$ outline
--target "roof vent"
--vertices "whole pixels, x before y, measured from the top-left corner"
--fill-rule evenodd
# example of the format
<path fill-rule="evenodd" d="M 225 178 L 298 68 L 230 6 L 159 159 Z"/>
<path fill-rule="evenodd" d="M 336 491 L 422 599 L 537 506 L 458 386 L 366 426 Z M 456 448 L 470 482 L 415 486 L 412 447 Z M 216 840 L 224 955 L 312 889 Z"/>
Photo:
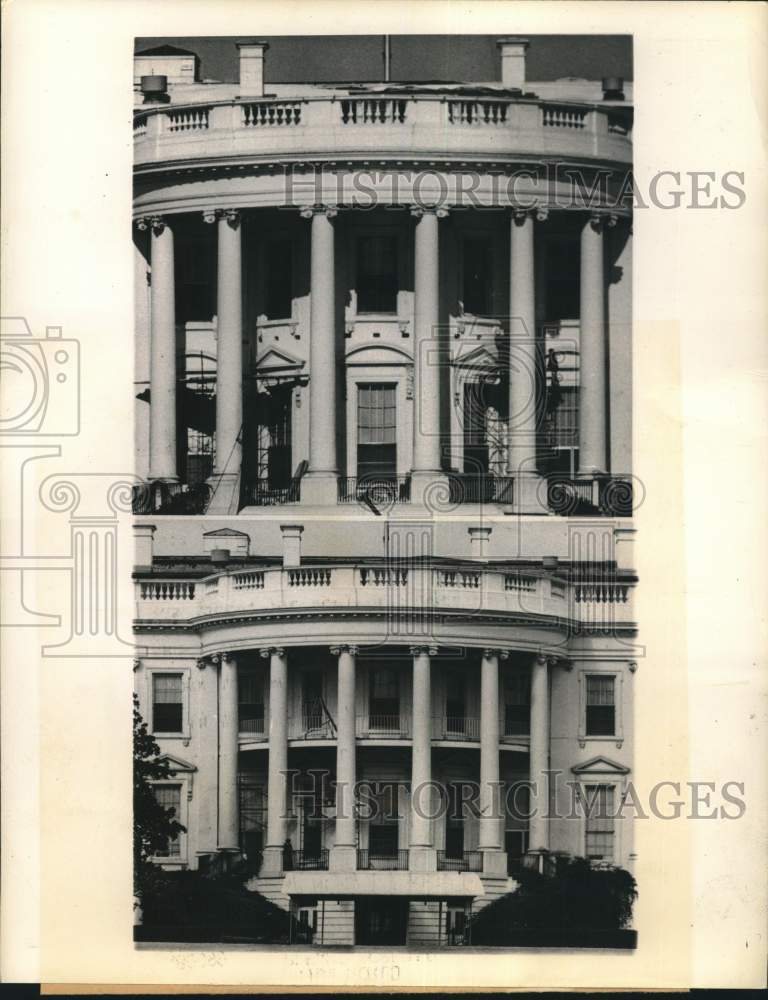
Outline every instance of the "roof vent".
<path fill-rule="evenodd" d="M 219 565 L 223 565 L 230 561 L 230 550 L 221 548 L 222 549 L 212 549 L 210 553 L 211 563 Z"/>
<path fill-rule="evenodd" d="M 167 93 L 167 76 L 163 75 L 145 75 L 140 78 L 140 89 L 144 97 L 144 103 L 167 103 L 170 99 Z"/>
<path fill-rule="evenodd" d="M 602 79 L 603 100 L 614 100 L 623 101 L 625 97 L 623 89 L 624 85 L 624 79 L 620 77 L 608 77 Z"/>

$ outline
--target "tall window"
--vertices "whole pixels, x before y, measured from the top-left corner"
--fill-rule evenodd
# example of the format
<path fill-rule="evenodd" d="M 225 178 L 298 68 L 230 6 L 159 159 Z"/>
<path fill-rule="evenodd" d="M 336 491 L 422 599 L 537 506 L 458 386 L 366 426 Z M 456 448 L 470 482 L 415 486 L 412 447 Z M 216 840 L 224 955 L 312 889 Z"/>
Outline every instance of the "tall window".
<path fill-rule="evenodd" d="M 490 242 L 486 239 L 470 238 L 464 240 L 463 249 L 463 307 L 465 313 L 481 316 L 489 314 L 492 310 L 491 304 L 492 272 L 492 258 Z"/>
<path fill-rule="evenodd" d="M 520 669 L 509 673 L 506 677 L 504 686 L 505 706 L 505 735 L 526 735 L 530 733 L 530 676 L 528 671 Z"/>
<path fill-rule="evenodd" d="M 357 242 L 357 277 L 356 284 L 358 313 L 397 313 L 398 274 L 397 241 L 396 236 L 385 236 L 377 235 L 360 237 Z"/>
<path fill-rule="evenodd" d="M 580 318 L 580 257 L 578 237 L 562 236 L 549 240 L 546 245 L 545 290 L 546 312 L 545 320 L 550 321 Z"/>
<path fill-rule="evenodd" d="M 578 388 L 574 386 L 558 386 L 553 395 L 554 406 L 552 410 L 550 419 L 551 433 L 551 446 L 555 448 L 571 448 L 578 447 L 579 427 Z"/>
<path fill-rule="evenodd" d="M 466 709 L 465 692 L 465 678 L 459 671 L 450 671 L 446 677 L 446 728 L 449 733 L 463 733 L 465 728 L 465 713 Z"/>
<path fill-rule="evenodd" d="M 322 673 L 318 670 L 308 670 L 302 674 L 302 707 L 304 728 L 307 732 L 321 727 L 324 721 L 324 714 L 322 694 Z"/>
<path fill-rule="evenodd" d="M 391 384 L 373 383 L 358 385 L 358 451 L 357 455 L 358 477 L 375 477 L 390 478 L 395 476 L 397 468 L 396 447 L 396 386 Z"/>
<path fill-rule="evenodd" d="M 239 732 L 243 733 L 264 734 L 264 687 L 262 674 L 254 671 L 244 671 L 239 674 L 238 695 L 238 710 Z"/>
<path fill-rule="evenodd" d="M 182 677 L 181 673 L 154 673 L 152 679 L 152 728 L 154 733 L 180 733 L 183 729 L 183 698 Z"/>
<path fill-rule="evenodd" d="M 181 785 L 163 785 L 154 785 L 155 798 L 164 809 L 173 809 L 174 811 L 170 818 L 180 822 Z M 166 850 L 157 852 L 157 857 L 178 857 L 180 853 L 180 844 L 177 836 L 173 838 L 169 838 Z"/>
<path fill-rule="evenodd" d="M 370 725 L 389 727 L 399 725 L 400 706 L 399 691 L 399 678 L 397 672 L 390 668 L 379 667 L 373 669 L 370 677 L 369 704 Z"/>
<path fill-rule="evenodd" d="M 587 858 L 597 861 L 613 862 L 615 853 L 614 787 L 606 785 L 587 785 L 585 789 L 586 800 L 585 804 L 586 818 L 585 852 Z"/>
<path fill-rule="evenodd" d="M 288 240 L 271 240 L 267 246 L 266 277 L 266 304 L 265 313 L 269 320 L 289 319 L 292 314 L 293 257 L 292 252 L 292 243 Z"/>
<path fill-rule="evenodd" d="M 594 675 L 587 675 L 586 680 L 586 735 L 591 736 L 615 735 L 616 712 L 615 707 L 615 680 L 614 676 Z"/>
<path fill-rule="evenodd" d="M 179 240 L 180 250 L 178 268 L 177 322 L 181 323 L 189 321 L 210 321 L 216 311 L 216 292 L 215 279 L 216 271 L 215 244 L 210 234 L 202 236 L 191 234 Z"/>
<path fill-rule="evenodd" d="M 445 857 L 455 859 L 463 857 L 464 849 L 464 818 L 462 806 L 461 786 L 451 785 L 448 789 L 448 809 L 446 817 L 445 842 Z"/>

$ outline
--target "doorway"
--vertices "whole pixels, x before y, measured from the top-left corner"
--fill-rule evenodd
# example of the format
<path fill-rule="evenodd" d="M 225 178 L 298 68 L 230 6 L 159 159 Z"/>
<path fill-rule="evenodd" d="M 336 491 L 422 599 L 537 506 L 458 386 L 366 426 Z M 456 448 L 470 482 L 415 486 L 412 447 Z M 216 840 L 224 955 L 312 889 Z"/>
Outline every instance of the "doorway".
<path fill-rule="evenodd" d="M 376 896 L 374 897 L 361 897 L 357 900 L 355 910 L 355 943 L 361 945 L 406 945 L 409 902 L 407 898 Z"/>

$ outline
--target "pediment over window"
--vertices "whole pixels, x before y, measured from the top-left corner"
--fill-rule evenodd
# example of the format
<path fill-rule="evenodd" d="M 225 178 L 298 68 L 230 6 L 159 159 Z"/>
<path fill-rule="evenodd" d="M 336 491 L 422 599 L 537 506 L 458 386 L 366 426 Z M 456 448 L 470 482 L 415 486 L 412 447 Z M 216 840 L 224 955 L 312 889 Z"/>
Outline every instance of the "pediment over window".
<path fill-rule="evenodd" d="M 286 351 L 270 348 L 256 359 L 255 367 L 260 375 L 281 374 L 300 369 L 304 367 L 306 361 Z"/>
<path fill-rule="evenodd" d="M 168 764 L 170 770 L 173 774 L 184 773 L 192 773 L 197 771 L 197 767 L 177 757 L 167 754 L 162 754 L 156 759 L 160 763 L 164 763 Z"/>
<path fill-rule="evenodd" d="M 347 365 L 397 365 L 412 364 L 412 357 L 405 349 L 385 344 L 378 345 L 366 345 L 354 347 L 347 352 L 345 360 Z"/>
<path fill-rule="evenodd" d="M 499 373 L 500 367 L 499 357 L 486 347 L 481 345 L 470 349 L 466 349 L 453 360 L 453 365 L 457 367 L 481 371 L 485 373 L 491 372 L 495 374 Z"/>
<path fill-rule="evenodd" d="M 600 755 L 571 768 L 573 773 L 579 775 L 591 775 L 595 774 L 612 775 L 625 775 L 631 772 L 629 768 Z"/>

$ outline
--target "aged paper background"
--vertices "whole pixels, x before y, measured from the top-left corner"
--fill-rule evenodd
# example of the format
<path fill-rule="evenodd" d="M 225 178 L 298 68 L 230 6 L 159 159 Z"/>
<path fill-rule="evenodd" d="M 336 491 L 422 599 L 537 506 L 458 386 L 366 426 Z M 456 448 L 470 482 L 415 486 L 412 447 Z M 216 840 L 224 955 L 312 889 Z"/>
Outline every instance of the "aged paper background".
<path fill-rule="evenodd" d="M 113 2 L 14 0 L 4 8 L 3 316 L 25 316 L 37 338 L 52 324 L 81 343 L 82 433 L 60 441 L 60 457 L 32 463 L 25 499 L 8 473 L 10 449 L 2 448 L 5 540 L 22 533 L 35 551 L 64 557 L 70 544 L 67 519 L 41 515 L 38 488 L 50 474 L 129 474 L 132 467 L 131 59 L 134 35 L 255 35 L 333 33 L 633 33 L 636 101 L 635 175 L 642 191 L 658 171 L 743 171 L 746 202 L 739 210 L 644 209 L 635 214 L 635 470 L 646 486 L 646 500 L 638 512 L 638 618 L 646 651 L 636 678 L 636 785 L 647 790 L 657 781 L 743 781 L 747 808 L 741 820 L 637 821 L 639 949 L 633 954 L 559 952 L 440 953 L 135 949 L 132 942 L 131 865 L 130 648 L 123 657 L 40 657 L 40 645 L 67 641 L 67 622 L 58 629 L 5 628 L 0 633 L 3 649 L 3 979 L 52 983 L 205 984 L 453 988 L 759 986 L 764 982 L 766 945 L 766 517 L 766 238 L 765 234 L 766 6 L 712 3 L 379 3 Z M 28 606 L 44 611 L 67 606 L 68 575 L 47 566 L 24 592 Z M 131 639 L 130 515 L 119 517 L 121 637 Z"/>

